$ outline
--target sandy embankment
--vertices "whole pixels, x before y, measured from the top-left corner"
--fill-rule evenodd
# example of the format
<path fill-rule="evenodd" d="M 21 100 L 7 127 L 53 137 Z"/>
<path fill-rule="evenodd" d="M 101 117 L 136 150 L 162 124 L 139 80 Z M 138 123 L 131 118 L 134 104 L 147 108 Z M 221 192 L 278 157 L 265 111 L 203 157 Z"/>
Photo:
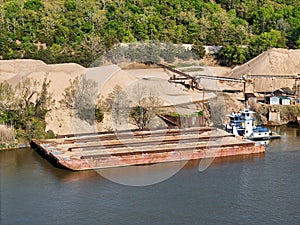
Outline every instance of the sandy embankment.
<path fill-rule="evenodd" d="M 14 85 L 26 78 L 32 78 L 41 82 L 46 75 L 51 81 L 50 89 L 56 102 L 49 113 L 46 120 L 48 130 L 52 130 L 58 134 L 90 132 L 98 130 L 103 130 L 113 128 L 110 116 L 106 115 L 103 123 L 99 126 L 91 126 L 77 118 L 73 117 L 71 112 L 61 108 L 59 102 L 65 89 L 69 86 L 69 81 L 79 75 L 86 74 L 87 78 L 92 79 L 98 82 L 100 95 L 106 98 L 116 85 L 122 86 L 120 87 L 131 96 L 134 92 L 134 87 L 138 85 L 146 87 L 162 99 L 165 107 L 175 106 L 176 110 L 180 113 L 193 113 L 197 110 L 194 102 L 201 101 L 203 97 L 202 93 L 195 91 L 189 91 L 180 85 L 172 84 L 168 82 L 169 75 L 162 69 L 136 70 L 123 70 L 116 65 L 110 65 L 93 68 L 85 68 L 79 65 L 73 63 L 52 65 L 48 65 L 41 61 L 37 60 L 2 60 L 0 63 L 0 82 L 5 80 L 10 84 Z M 213 98 L 215 94 L 206 94 L 205 99 Z M 130 96 L 134 99 L 136 97 Z"/>
<path fill-rule="evenodd" d="M 280 49 L 272 48 L 256 57 L 244 64 L 235 68 L 227 74 L 230 77 L 235 78 L 239 78 L 245 75 L 265 75 L 270 77 L 268 78 L 262 78 L 252 79 L 253 83 L 252 87 L 252 91 L 257 92 L 266 92 L 279 89 L 283 87 L 288 87 L 293 88 L 295 81 L 292 79 L 282 79 L 277 76 L 284 75 L 300 75 L 300 50 L 294 50 Z"/>
<path fill-rule="evenodd" d="M 56 101 L 56 103 L 47 117 L 47 129 L 50 129 L 59 134 L 88 132 L 113 128 L 111 117 L 106 115 L 103 123 L 99 126 L 91 126 L 73 117 L 69 111 L 62 109 L 58 102 L 62 99 L 62 94 L 69 85 L 69 80 L 74 78 L 79 75 L 86 74 L 88 78 L 98 81 L 100 93 L 105 99 L 112 90 L 117 85 L 121 86 L 125 92 L 138 94 L 133 91 L 133 87 L 138 84 L 152 90 L 158 96 L 162 99 L 166 108 L 172 108 L 181 113 L 194 113 L 196 110 L 196 103 L 205 100 L 213 99 L 216 95 L 212 92 L 205 92 L 204 96 L 202 92 L 187 90 L 181 85 L 167 82 L 171 73 L 161 69 L 129 69 L 123 70 L 116 65 L 111 65 L 93 68 L 85 68 L 79 65 L 73 63 L 52 65 L 48 65 L 41 61 L 37 60 L 0 60 L 0 81 L 6 81 L 13 85 L 15 85 L 23 79 L 27 78 L 33 78 L 41 82 L 46 74 L 51 81 L 50 89 Z M 226 68 L 216 67 L 204 67 L 198 72 L 189 73 L 195 77 L 197 73 L 209 75 L 226 76 L 235 78 L 239 78 L 245 75 L 269 75 L 271 79 L 253 79 L 252 83 L 247 84 L 247 92 L 263 91 L 270 90 L 271 86 L 273 90 L 283 87 L 293 87 L 295 80 L 283 80 L 275 77 L 278 75 L 295 75 L 300 73 L 300 50 L 272 49 L 265 52 L 241 66 L 235 68 L 230 71 Z M 207 90 L 221 91 L 222 90 L 242 90 L 241 84 L 237 83 L 238 84 L 205 80 L 200 80 L 200 86 Z M 223 103 L 225 102 L 228 111 L 243 107 L 243 105 L 237 99 L 243 99 L 242 93 L 237 94 L 227 94 L 223 95 Z"/>

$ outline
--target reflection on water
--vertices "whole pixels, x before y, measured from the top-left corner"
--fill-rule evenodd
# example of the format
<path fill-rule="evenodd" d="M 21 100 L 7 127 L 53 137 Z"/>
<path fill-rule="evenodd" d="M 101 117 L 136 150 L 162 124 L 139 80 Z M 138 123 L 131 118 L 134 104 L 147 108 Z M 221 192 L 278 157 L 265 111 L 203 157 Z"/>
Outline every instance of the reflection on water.
<path fill-rule="evenodd" d="M 90 179 L 105 179 L 113 176 L 112 182 L 117 180 L 130 183 L 125 179 L 147 179 L 147 177 L 152 176 L 158 175 L 161 173 L 168 173 L 168 171 L 172 171 L 172 168 L 178 168 L 178 164 L 186 163 L 182 169 L 183 170 L 188 170 L 192 169 L 197 170 L 200 162 L 200 160 L 192 160 L 188 162 L 176 162 L 162 163 L 149 165 L 137 166 L 114 168 L 94 170 L 78 171 L 72 171 L 56 168 L 55 168 L 49 163 L 43 159 L 41 159 L 39 155 L 34 152 L 29 152 L 24 150 L 20 150 L 17 155 L 9 151 L 5 158 L 5 163 L 2 164 L 2 167 L 16 168 L 16 170 L 10 170 L 10 174 L 14 174 L 18 169 L 22 168 L 22 163 L 24 167 L 24 161 L 32 160 L 36 160 L 35 164 L 40 170 L 44 171 L 48 171 L 54 176 L 62 182 L 71 182 L 82 181 Z M 221 164 L 225 164 L 240 163 L 244 161 L 253 161 L 260 158 L 264 158 L 264 152 L 259 154 L 243 155 L 238 156 L 234 156 L 219 158 L 215 158 L 213 162 L 210 166 L 213 167 L 217 167 Z"/>
<path fill-rule="evenodd" d="M 266 153 L 220 158 L 216 158 L 207 170 L 200 173 L 198 169 L 200 160 L 194 160 L 187 163 L 179 172 L 169 179 L 158 184 L 142 187 L 132 187 L 118 184 L 110 181 L 100 175 L 104 172 L 125 180 L 130 179 L 145 179 L 165 173 L 177 166 L 179 162 L 110 169 L 98 171 L 93 170 L 76 172 L 56 168 L 32 150 L 4 151 L 0 153 L 1 162 L 0 166 L 1 182 L 1 224 L 121 224 L 286 224 L 298 224 L 300 220 L 299 214 L 300 208 L 300 163 L 300 144 L 299 129 L 283 127 L 273 127 L 283 137 L 278 140 L 271 140 Z"/>
<path fill-rule="evenodd" d="M 35 153 L 31 154 L 39 163 L 39 164 L 43 169 L 48 170 L 55 176 L 63 182 L 72 182 L 80 180 L 95 179 L 95 178 L 102 179 L 108 179 L 114 182 L 121 184 L 125 184 L 127 183 L 132 184 L 135 182 L 152 182 L 143 180 L 146 179 L 152 179 L 157 180 L 155 176 L 162 176 L 166 175 L 173 174 L 173 169 L 177 169 L 179 167 L 183 167 L 182 170 L 188 170 L 192 169 L 197 170 L 199 166 L 201 159 L 197 160 L 189 160 L 191 161 L 161 163 L 149 165 L 142 165 L 126 167 L 115 168 L 101 169 L 82 171 L 72 171 L 54 168 L 47 162 L 40 160 L 40 156 Z M 258 154 L 242 155 L 236 156 L 232 156 L 220 158 L 215 158 L 213 162 L 210 166 L 213 167 L 217 167 L 221 164 L 241 163 L 244 161 L 253 161 L 260 158 L 263 158 L 265 154 L 263 152 Z"/>
<path fill-rule="evenodd" d="M 300 133 L 300 129 L 296 128 L 290 128 L 286 126 L 276 126 L 278 127 L 273 127 L 272 130 L 278 132 L 281 136 L 281 138 L 280 139 L 272 140 L 269 145 L 268 151 L 270 152 L 291 151 L 300 150 L 299 147 L 300 142 L 299 139 Z"/>

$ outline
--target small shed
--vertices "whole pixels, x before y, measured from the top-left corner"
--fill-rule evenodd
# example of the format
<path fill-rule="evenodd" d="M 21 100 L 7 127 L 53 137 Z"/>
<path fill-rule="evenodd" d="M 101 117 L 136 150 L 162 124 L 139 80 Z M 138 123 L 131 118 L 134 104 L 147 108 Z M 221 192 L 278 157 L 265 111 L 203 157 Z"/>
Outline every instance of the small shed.
<path fill-rule="evenodd" d="M 271 97 L 270 98 L 270 105 L 279 105 L 280 103 L 280 98 L 277 96 L 273 96 Z"/>
<path fill-rule="evenodd" d="M 265 102 L 266 104 L 275 105 L 279 105 L 280 103 L 280 98 L 278 96 L 266 95 L 265 98 Z"/>
<path fill-rule="evenodd" d="M 291 100 L 289 98 L 283 97 L 278 98 L 280 99 L 280 104 L 283 105 L 290 105 L 291 104 Z"/>

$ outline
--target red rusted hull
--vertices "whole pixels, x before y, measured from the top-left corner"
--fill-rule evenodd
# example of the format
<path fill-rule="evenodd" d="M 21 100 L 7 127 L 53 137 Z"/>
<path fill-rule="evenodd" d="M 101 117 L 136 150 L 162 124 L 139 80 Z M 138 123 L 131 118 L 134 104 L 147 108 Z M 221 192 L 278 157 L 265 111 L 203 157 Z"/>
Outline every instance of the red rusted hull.
<path fill-rule="evenodd" d="M 44 149 L 44 154 L 49 161 L 53 162 L 59 166 L 73 170 L 83 170 L 104 168 L 117 167 L 148 164 L 168 162 L 179 161 L 183 161 L 206 158 L 211 158 L 232 156 L 250 154 L 264 153 L 266 147 L 262 145 L 258 146 L 254 144 L 248 144 L 244 145 L 221 146 L 203 149 L 193 150 L 187 150 L 183 151 L 177 150 L 173 152 L 154 153 L 150 155 L 129 155 L 121 157 L 108 157 L 96 158 L 82 159 L 60 160 L 52 154 L 48 152 Z"/>

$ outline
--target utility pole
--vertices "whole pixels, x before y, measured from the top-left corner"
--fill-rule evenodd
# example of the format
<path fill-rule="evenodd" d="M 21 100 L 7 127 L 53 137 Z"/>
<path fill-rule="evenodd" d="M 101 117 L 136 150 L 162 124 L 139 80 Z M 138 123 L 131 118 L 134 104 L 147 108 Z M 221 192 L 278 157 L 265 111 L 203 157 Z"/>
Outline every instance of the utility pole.
<path fill-rule="evenodd" d="M 275 89 L 274 84 L 275 77 L 270 78 L 272 79 L 271 83 L 272 89 L 272 96 L 274 96 L 274 87 Z"/>
<path fill-rule="evenodd" d="M 247 108 L 246 95 L 246 81 L 244 81 L 243 84 L 244 85 L 243 92 L 244 96 L 244 100 L 245 110 Z"/>
<path fill-rule="evenodd" d="M 299 86 L 298 81 L 300 78 L 300 74 L 298 74 L 296 79 L 295 80 L 295 87 L 296 95 L 299 99 L 300 97 L 300 90 L 298 84 Z"/>

